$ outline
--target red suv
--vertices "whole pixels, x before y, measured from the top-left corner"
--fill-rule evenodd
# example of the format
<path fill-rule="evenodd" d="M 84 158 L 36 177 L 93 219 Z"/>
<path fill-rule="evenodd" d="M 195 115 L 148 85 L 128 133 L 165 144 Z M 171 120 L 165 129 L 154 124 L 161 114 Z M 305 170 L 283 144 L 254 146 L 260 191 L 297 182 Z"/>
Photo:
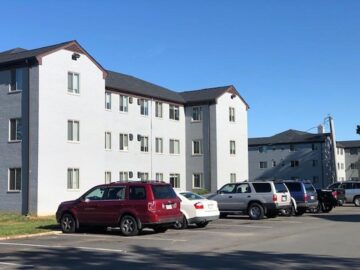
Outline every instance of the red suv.
<path fill-rule="evenodd" d="M 122 234 L 126 236 L 131 236 L 136 235 L 144 228 L 152 228 L 157 232 L 164 232 L 178 221 L 182 220 L 182 215 L 180 211 L 180 200 L 176 195 L 172 187 L 167 183 L 155 181 L 136 181 L 132 182 L 116 182 L 109 184 L 95 186 L 78 199 L 73 201 L 62 202 L 59 206 L 56 215 L 57 222 L 60 223 L 63 233 L 73 233 L 83 226 L 116 227 L 120 227 Z"/>

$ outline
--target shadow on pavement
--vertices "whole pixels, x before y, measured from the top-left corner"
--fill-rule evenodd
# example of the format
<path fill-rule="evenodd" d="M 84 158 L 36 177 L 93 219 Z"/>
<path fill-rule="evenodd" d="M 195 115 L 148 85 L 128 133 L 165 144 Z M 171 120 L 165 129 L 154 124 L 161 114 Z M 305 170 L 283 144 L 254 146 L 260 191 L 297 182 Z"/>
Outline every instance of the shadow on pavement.
<path fill-rule="evenodd" d="M 342 215 L 340 214 L 336 215 L 326 214 L 320 214 L 322 215 L 316 214 L 312 215 L 312 217 L 315 217 L 331 221 L 342 222 L 360 222 L 360 212 L 359 210 L 359 214 L 355 214 L 351 215 L 347 214 Z"/>
<path fill-rule="evenodd" d="M 156 248 L 150 248 L 138 246 L 134 246 L 128 251 L 132 253 L 106 252 L 96 252 L 73 248 L 63 248 L 24 250 L 6 253 L 0 253 L 0 262 L 21 264 L 16 269 L 92 269 L 179 269 L 206 269 L 210 270 L 231 269 L 319 269 L 360 269 L 360 259 L 356 259 L 311 255 L 301 254 L 279 253 L 244 251 L 239 251 L 222 254 L 216 253 L 188 253 L 168 251 Z"/>

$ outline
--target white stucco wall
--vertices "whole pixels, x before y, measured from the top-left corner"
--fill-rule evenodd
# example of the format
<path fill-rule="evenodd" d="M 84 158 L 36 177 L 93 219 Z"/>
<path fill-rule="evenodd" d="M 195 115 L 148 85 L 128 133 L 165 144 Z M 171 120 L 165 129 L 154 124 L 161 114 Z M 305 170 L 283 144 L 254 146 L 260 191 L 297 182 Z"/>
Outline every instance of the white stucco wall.
<path fill-rule="evenodd" d="M 345 181 L 346 179 L 346 172 L 345 155 L 345 150 L 346 149 L 337 147 L 337 152 L 336 150 L 337 159 L 336 157 L 337 163 L 341 164 L 340 165 L 340 169 L 338 166 L 338 176 L 337 174 L 338 181 Z M 344 165 L 341 165 L 342 164 Z"/>

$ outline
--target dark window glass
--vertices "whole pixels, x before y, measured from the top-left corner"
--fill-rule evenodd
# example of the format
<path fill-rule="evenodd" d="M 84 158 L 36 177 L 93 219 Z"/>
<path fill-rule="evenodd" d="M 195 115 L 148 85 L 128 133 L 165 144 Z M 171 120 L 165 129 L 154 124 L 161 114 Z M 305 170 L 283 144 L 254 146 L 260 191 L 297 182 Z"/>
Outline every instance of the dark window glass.
<path fill-rule="evenodd" d="M 304 186 L 307 193 L 311 192 L 315 192 L 315 190 L 312 184 L 308 183 L 305 183 Z"/>
<path fill-rule="evenodd" d="M 129 191 L 129 199 L 132 200 L 145 200 L 146 198 L 146 192 L 144 187 L 142 186 L 130 186 Z"/>
<path fill-rule="evenodd" d="M 235 189 L 236 185 L 234 184 L 229 184 L 224 186 L 218 191 L 221 193 L 235 193 Z"/>
<path fill-rule="evenodd" d="M 97 200 L 102 200 L 104 196 L 105 190 L 107 189 L 103 188 L 97 188 L 91 191 L 86 195 L 85 196 L 85 200 L 92 200 L 90 201 Z"/>
<path fill-rule="evenodd" d="M 345 189 L 353 189 L 353 183 L 345 183 L 344 186 Z"/>
<path fill-rule="evenodd" d="M 289 183 L 285 183 L 286 185 L 289 190 L 289 191 L 294 192 L 300 192 L 302 191 L 300 183 L 293 183 L 287 182 Z"/>
<path fill-rule="evenodd" d="M 152 189 L 154 196 L 155 199 L 172 199 L 177 197 L 176 194 L 173 189 L 170 185 L 152 185 Z"/>
<path fill-rule="evenodd" d="M 331 184 L 329 187 L 329 189 L 338 188 L 340 188 L 338 187 L 342 184 L 340 183 L 333 183 L 335 184 Z"/>
<path fill-rule="evenodd" d="M 353 185 L 355 189 L 360 189 L 360 183 L 354 183 Z"/>
<path fill-rule="evenodd" d="M 254 188 L 257 193 L 264 193 L 271 192 L 271 185 L 268 183 L 253 183 Z"/>
<path fill-rule="evenodd" d="M 201 196 L 200 195 L 189 192 L 181 192 L 183 193 L 179 193 L 188 199 L 191 200 L 201 200 L 205 198 Z"/>
<path fill-rule="evenodd" d="M 275 185 L 276 192 L 279 193 L 286 193 L 288 191 L 286 187 L 283 183 L 277 183 L 273 184 Z"/>
<path fill-rule="evenodd" d="M 108 190 L 106 198 L 108 200 L 120 200 L 125 199 L 125 188 L 123 187 L 110 187 L 112 188 L 108 188 Z"/>

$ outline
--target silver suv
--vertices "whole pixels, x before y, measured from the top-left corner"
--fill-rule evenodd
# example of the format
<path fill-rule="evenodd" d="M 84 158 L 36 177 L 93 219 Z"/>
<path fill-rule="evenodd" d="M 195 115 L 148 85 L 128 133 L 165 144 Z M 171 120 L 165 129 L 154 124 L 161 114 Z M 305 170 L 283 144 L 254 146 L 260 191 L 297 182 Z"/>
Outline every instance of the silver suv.
<path fill-rule="evenodd" d="M 359 208 L 360 204 L 360 181 L 352 180 L 354 181 L 348 180 L 350 181 L 339 182 L 332 184 L 327 188 L 331 189 L 336 188 L 341 188 L 345 190 L 345 199 L 346 203 L 354 203 L 356 207 L 357 205 Z"/>
<path fill-rule="evenodd" d="M 291 208 L 291 197 L 287 188 L 283 183 L 270 181 L 255 181 L 251 182 L 231 183 L 225 185 L 214 194 L 207 196 L 207 198 L 217 201 L 220 212 L 220 217 L 225 217 L 229 214 L 236 214 L 241 213 L 248 214 L 251 219 L 262 219 L 264 215 L 270 218 L 272 217 L 276 217 L 279 211 L 283 209 L 287 209 Z"/>

